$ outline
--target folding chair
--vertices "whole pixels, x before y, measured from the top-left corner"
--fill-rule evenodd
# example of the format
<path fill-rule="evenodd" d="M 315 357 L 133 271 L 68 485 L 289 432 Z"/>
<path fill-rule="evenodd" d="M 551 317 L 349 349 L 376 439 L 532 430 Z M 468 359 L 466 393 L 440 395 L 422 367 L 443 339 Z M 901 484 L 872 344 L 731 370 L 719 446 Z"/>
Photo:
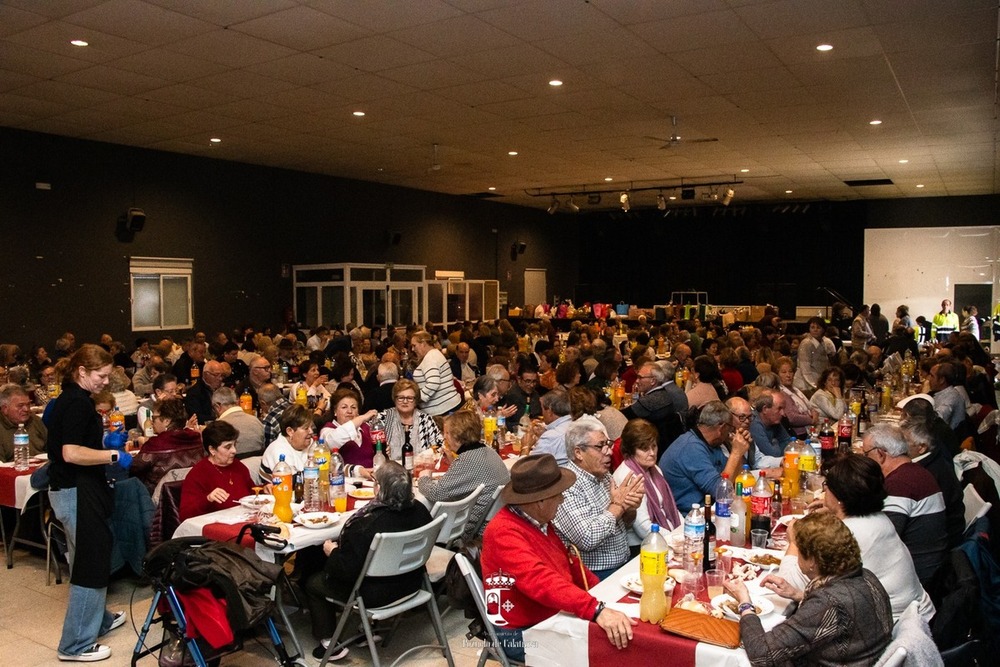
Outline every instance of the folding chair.
<path fill-rule="evenodd" d="M 462 537 L 472 509 L 486 485 L 480 484 L 467 497 L 454 501 L 447 502 L 441 501 L 435 503 L 431 510 L 431 517 L 444 516 L 445 520 L 427 564 L 427 571 L 430 581 L 435 584 L 444 578 L 448 564 L 455 554 L 452 548 Z"/>
<path fill-rule="evenodd" d="M 478 536 L 482 533 L 485 525 L 497 514 L 504 504 L 499 497 L 505 485 L 498 485 L 491 496 L 490 507 L 486 514 L 478 521 L 474 535 Z"/>
<path fill-rule="evenodd" d="M 372 622 L 395 617 L 411 609 L 421 606 L 427 606 L 439 644 L 415 646 L 402 653 L 391 665 L 396 665 L 412 652 L 424 648 L 441 648 L 449 666 L 454 667 L 454 662 L 429 579 L 425 571 L 421 589 L 382 607 L 368 608 L 359 592 L 365 577 L 385 577 L 403 574 L 424 568 L 445 518 L 442 514 L 423 527 L 404 532 L 376 534 L 370 546 L 363 568 L 346 602 L 328 598 L 328 600 L 343 609 L 337 627 L 321 662 L 321 667 L 326 665 L 330 655 L 361 636 L 357 634 L 345 640 L 340 639 L 353 610 L 358 612 L 375 667 L 381 666 L 373 635 Z"/>
<path fill-rule="evenodd" d="M 993 505 L 986 501 L 981 497 L 972 484 L 967 484 L 964 489 L 965 525 L 966 531 L 977 520 L 987 514 Z"/>
<path fill-rule="evenodd" d="M 481 652 L 478 667 L 483 667 L 489 658 L 499 661 L 503 667 L 510 667 L 510 665 L 521 665 L 522 663 L 512 660 L 505 654 L 497 638 L 494 627 L 488 619 L 485 598 L 484 586 L 479 576 L 467 558 L 461 554 L 457 554 L 455 558 L 462 574 L 473 596 L 487 634 L 487 641 Z"/>

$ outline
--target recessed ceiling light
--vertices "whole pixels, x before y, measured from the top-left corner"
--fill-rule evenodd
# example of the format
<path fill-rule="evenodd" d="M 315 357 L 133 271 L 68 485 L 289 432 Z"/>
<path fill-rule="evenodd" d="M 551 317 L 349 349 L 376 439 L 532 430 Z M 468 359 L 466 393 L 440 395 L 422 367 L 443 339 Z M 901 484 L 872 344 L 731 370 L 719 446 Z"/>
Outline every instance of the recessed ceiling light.
<path fill-rule="evenodd" d="M 788 194 L 792 194 L 793 192 L 793 190 L 786 190 L 785 193 Z"/>
<path fill-rule="evenodd" d="M 354 111 L 353 114 L 354 116 L 359 117 L 363 117 L 366 115 L 365 112 L 361 111 Z"/>
<path fill-rule="evenodd" d="M 380 172 L 384 172 L 384 168 L 382 167 L 380 167 L 376 169 L 378 170 L 376 171 Z"/>
<path fill-rule="evenodd" d="M 603 181 L 610 182 L 614 179 L 611 177 L 605 177 Z"/>
<path fill-rule="evenodd" d="M 917 183 L 916 188 L 923 188 L 925 187 L 924 184 L 918 184 Z"/>
<path fill-rule="evenodd" d="M 71 40 L 71 45 L 79 47 L 85 47 L 89 46 L 89 45 L 88 41 L 76 39 L 78 40 Z"/>
<path fill-rule="evenodd" d="M 515 151 L 508 151 L 508 155 L 511 156 L 517 156 L 519 152 Z"/>
<path fill-rule="evenodd" d="M 491 191 L 495 191 L 497 187 L 491 186 L 487 188 L 489 189 L 487 190 Z"/>
<path fill-rule="evenodd" d="M 221 143 L 222 141 L 222 139 L 217 137 L 213 137 L 209 139 L 211 143 Z"/>
<path fill-rule="evenodd" d="M 744 168 L 739 171 L 742 173 L 749 173 L 750 170 L 748 168 Z"/>
<path fill-rule="evenodd" d="M 833 46 L 829 44 L 820 44 L 815 48 L 819 51 L 824 52 L 829 51 L 833 49 Z"/>
<path fill-rule="evenodd" d="M 878 125 L 882 124 L 882 121 L 878 119 L 876 119 L 869 121 L 869 124 L 872 125 Z"/>
<path fill-rule="evenodd" d="M 563 84 L 562 80 L 554 79 L 549 81 L 549 85 L 555 87 L 557 87 L 563 85 Z"/>
<path fill-rule="evenodd" d="M 907 159 L 900 159 L 898 162 L 901 164 L 906 164 L 910 161 Z"/>
<path fill-rule="evenodd" d="M 671 195 L 670 197 L 669 195 L 669 200 L 674 201 L 672 200 L 676 200 L 676 196 L 675 195 Z"/>

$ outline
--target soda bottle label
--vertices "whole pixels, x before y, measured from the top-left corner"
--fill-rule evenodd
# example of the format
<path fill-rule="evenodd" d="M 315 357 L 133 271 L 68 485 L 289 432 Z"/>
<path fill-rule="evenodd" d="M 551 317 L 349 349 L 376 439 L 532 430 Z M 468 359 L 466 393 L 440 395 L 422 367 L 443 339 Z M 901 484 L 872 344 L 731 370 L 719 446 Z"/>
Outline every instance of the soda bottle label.
<path fill-rule="evenodd" d="M 753 495 L 751 498 L 751 511 L 753 515 L 771 516 L 771 496 L 763 496 Z"/>
<path fill-rule="evenodd" d="M 816 455 L 804 454 L 799 457 L 799 470 L 805 472 L 816 472 Z"/>
<path fill-rule="evenodd" d="M 381 429 L 372 429 L 371 434 L 373 442 L 385 442 L 385 431 Z"/>
<path fill-rule="evenodd" d="M 717 501 L 715 505 L 715 515 L 718 517 L 731 517 L 731 505 L 727 502 L 719 502 Z"/>
<path fill-rule="evenodd" d="M 841 438 L 845 438 L 849 439 L 852 438 L 853 424 L 848 420 L 844 420 L 838 423 L 838 436 Z"/>
<path fill-rule="evenodd" d="M 820 445 L 823 450 L 832 450 L 836 448 L 836 438 L 832 435 L 824 435 L 820 437 Z"/>
<path fill-rule="evenodd" d="M 662 552 L 658 552 L 640 551 L 640 573 L 646 575 L 661 576 L 667 573 L 666 553 Z"/>
<path fill-rule="evenodd" d="M 800 456 L 798 452 L 784 452 L 784 467 L 787 469 L 798 469 Z"/>

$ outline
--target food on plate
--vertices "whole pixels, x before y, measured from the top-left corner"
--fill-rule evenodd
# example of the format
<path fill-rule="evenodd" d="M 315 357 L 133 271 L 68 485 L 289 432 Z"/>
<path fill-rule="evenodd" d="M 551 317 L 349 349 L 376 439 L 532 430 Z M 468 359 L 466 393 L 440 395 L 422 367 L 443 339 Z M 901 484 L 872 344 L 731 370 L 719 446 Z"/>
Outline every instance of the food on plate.
<path fill-rule="evenodd" d="M 306 522 L 313 525 L 324 525 L 330 522 L 329 516 L 325 515 L 315 517 L 306 518 Z"/>
<path fill-rule="evenodd" d="M 687 593 L 678 603 L 674 605 L 677 608 L 707 615 L 710 615 L 711 611 L 708 606 L 701 602 L 696 600 L 693 593 Z"/>
<path fill-rule="evenodd" d="M 369 500 L 375 498 L 375 493 L 373 489 L 367 488 L 358 488 L 360 489 L 355 489 L 348 492 L 348 495 L 354 498 L 358 499 L 362 499 Z"/>
<path fill-rule="evenodd" d="M 770 554 L 763 554 L 753 555 L 750 559 L 751 562 L 762 566 L 780 565 L 782 560 Z"/>
<path fill-rule="evenodd" d="M 738 579 L 746 582 L 757 578 L 762 570 L 761 566 L 751 563 L 742 563 L 734 562 L 732 566 L 732 570 L 730 574 L 730 579 L 734 580 Z"/>
<path fill-rule="evenodd" d="M 739 615 L 738 610 L 739 604 L 735 599 L 729 598 L 721 603 L 721 607 L 731 612 L 732 614 Z M 762 611 L 761 607 L 754 605 L 754 613 L 760 615 Z"/>

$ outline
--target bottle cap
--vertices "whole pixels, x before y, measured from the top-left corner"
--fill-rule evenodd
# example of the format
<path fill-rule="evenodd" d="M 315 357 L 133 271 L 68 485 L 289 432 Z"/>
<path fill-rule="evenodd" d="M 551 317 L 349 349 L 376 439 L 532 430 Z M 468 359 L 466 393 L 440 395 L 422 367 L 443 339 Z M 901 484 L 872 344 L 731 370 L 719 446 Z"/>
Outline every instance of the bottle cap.
<path fill-rule="evenodd" d="M 658 533 L 659 531 L 659 525 L 653 522 L 650 526 L 650 531 L 654 533 Z"/>

